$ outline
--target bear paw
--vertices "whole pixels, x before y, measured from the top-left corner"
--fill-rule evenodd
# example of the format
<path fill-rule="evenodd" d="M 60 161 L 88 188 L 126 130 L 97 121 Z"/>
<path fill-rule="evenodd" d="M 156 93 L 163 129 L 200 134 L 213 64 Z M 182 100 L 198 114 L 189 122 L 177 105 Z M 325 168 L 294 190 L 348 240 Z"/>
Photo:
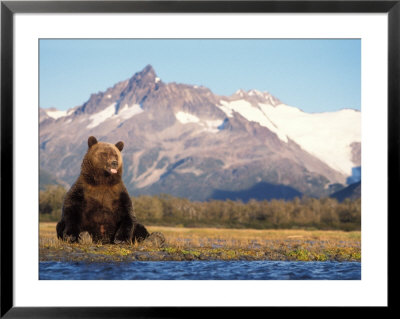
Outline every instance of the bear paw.
<path fill-rule="evenodd" d="M 114 242 L 114 244 L 129 244 L 132 243 L 128 240 L 116 239 L 115 237 Z"/>
<path fill-rule="evenodd" d="M 78 239 L 80 244 L 92 244 L 93 242 L 92 238 L 88 232 L 86 231 L 79 233 L 79 239 Z"/>
<path fill-rule="evenodd" d="M 74 235 L 64 235 L 63 240 L 69 243 L 73 243 L 78 242 L 78 237 Z"/>
<path fill-rule="evenodd" d="M 163 234 L 159 232 L 153 232 L 155 233 L 151 233 L 142 243 L 143 246 L 148 247 L 155 248 L 159 248 L 163 247 L 165 242 L 165 238 Z"/>

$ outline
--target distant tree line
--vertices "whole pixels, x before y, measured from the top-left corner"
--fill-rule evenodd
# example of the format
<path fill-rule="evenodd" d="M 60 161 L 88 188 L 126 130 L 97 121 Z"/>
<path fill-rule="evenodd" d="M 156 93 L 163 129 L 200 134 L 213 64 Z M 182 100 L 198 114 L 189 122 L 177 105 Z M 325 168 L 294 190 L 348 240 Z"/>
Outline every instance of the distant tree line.
<path fill-rule="evenodd" d="M 59 185 L 46 185 L 43 190 L 39 190 L 39 215 L 40 221 L 57 221 L 61 218 L 62 206 L 63 202 L 66 192 L 65 188 Z"/>
<path fill-rule="evenodd" d="M 179 198 L 168 195 L 159 195 L 155 196 L 140 196 L 132 198 L 136 215 L 141 222 L 148 225 L 191 227 L 253 228 L 258 229 L 288 229 L 293 228 L 322 229 L 361 230 L 361 199 L 353 200 L 346 199 L 342 203 L 333 198 L 323 198 L 319 199 L 307 197 L 297 198 L 291 201 L 278 200 L 262 201 L 251 200 L 247 202 L 227 200 L 212 200 L 204 202 L 194 202 L 184 198 Z M 40 191 L 39 207 L 40 221 L 58 221 L 61 215 L 62 202 L 66 191 L 62 186 L 47 186 L 45 190 Z"/>

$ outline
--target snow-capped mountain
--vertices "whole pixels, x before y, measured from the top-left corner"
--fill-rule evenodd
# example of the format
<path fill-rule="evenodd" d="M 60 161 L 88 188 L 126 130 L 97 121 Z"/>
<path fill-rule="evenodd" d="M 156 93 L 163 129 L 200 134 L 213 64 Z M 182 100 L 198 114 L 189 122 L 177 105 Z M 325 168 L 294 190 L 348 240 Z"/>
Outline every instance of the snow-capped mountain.
<path fill-rule="evenodd" d="M 350 175 L 354 166 L 354 162 L 351 154 L 353 150 L 358 145 L 352 143 L 360 143 L 361 122 L 360 121 L 360 112 L 350 109 L 344 109 L 336 112 L 316 113 L 306 113 L 297 108 L 280 103 L 271 103 L 267 94 L 266 98 L 268 102 L 264 102 L 252 103 L 246 99 L 232 100 L 234 101 L 221 100 L 218 106 L 226 113 L 228 117 L 233 117 L 233 112 L 237 112 L 249 121 L 257 123 L 275 133 L 280 140 L 287 144 L 290 138 L 295 142 L 304 150 L 315 156 L 327 164 L 332 168 L 346 175 Z"/>
<path fill-rule="evenodd" d="M 361 132 L 361 115 L 359 111 L 348 109 L 327 113 L 306 113 L 299 109 L 285 104 L 267 92 L 239 90 L 229 97 L 214 95 L 207 87 L 162 82 L 150 65 L 130 78 L 118 83 L 104 92 L 92 94 L 86 103 L 64 112 L 53 109 L 40 109 L 40 166 L 68 183 L 73 183 L 79 173 L 81 159 L 87 148 L 87 139 L 91 134 L 103 141 L 113 142 L 124 141 L 124 181 L 132 195 L 166 193 L 198 200 L 228 196 L 245 199 L 291 198 L 303 194 L 314 196 L 328 195 L 331 185 L 345 184 L 355 168 L 360 166 Z M 240 195 L 247 194 L 245 198 Z"/>

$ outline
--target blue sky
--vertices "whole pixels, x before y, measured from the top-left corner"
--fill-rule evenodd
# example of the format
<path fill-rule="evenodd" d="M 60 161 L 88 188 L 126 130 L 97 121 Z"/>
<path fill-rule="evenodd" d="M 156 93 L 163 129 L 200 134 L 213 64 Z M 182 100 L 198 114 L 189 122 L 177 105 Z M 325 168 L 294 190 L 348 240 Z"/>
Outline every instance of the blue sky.
<path fill-rule="evenodd" d="M 174 82 L 206 86 L 218 95 L 232 95 L 237 89 L 267 91 L 287 104 L 298 107 L 307 112 L 322 112 L 348 108 L 361 109 L 361 41 L 357 39 L 329 40 L 296 39 L 278 40 L 261 39 L 175 40 L 171 39 L 119 40 L 114 39 L 98 40 L 63 40 L 41 39 L 40 44 L 40 106 L 45 108 L 54 107 L 63 110 L 82 104 L 89 99 L 90 94 L 105 90 L 120 81 L 126 80 L 149 64 L 153 66 L 158 76 L 165 82 Z"/>

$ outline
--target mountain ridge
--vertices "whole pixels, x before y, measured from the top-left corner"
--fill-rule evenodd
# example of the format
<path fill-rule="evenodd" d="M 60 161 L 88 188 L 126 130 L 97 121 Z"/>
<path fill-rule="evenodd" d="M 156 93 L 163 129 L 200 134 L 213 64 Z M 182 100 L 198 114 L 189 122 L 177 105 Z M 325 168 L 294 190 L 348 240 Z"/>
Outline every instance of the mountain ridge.
<path fill-rule="evenodd" d="M 87 148 L 86 142 L 89 135 L 94 135 L 100 140 L 111 142 L 124 141 L 126 146 L 123 152 L 125 167 L 124 180 L 131 194 L 155 194 L 163 192 L 198 200 L 210 199 L 215 191 L 240 192 L 261 183 L 291 187 L 300 193 L 312 196 L 328 195 L 329 184 L 341 183 L 345 185 L 348 174 L 332 166 L 329 160 L 332 150 L 313 152 L 306 149 L 315 139 L 312 134 L 306 134 L 308 128 L 290 127 L 286 123 L 301 118 L 311 126 L 327 117 L 325 113 L 314 121 L 315 116 L 285 104 L 267 92 L 237 90 L 231 97 L 215 95 L 208 88 L 185 84 L 164 83 L 159 77 L 150 64 L 140 72 L 135 73 L 131 78 L 117 83 L 104 91 L 94 94 L 82 105 L 66 111 L 64 115 L 53 119 L 45 109 L 39 109 L 40 125 L 40 166 L 71 184 L 79 173 L 80 160 Z M 351 133 L 355 136 L 352 150 L 342 149 L 347 140 L 341 141 L 339 150 L 333 151 L 346 159 L 333 159 L 346 169 L 350 165 L 359 166 L 351 157 L 357 158 L 361 146 L 356 126 Z M 350 112 L 332 113 L 331 117 L 341 119 L 353 116 L 348 122 L 358 118 Z M 323 126 L 317 135 L 329 134 Z M 296 129 L 305 136 L 303 140 L 297 136 Z M 347 130 L 337 124 L 336 131 Z M 324 147 L 324 142 L 318 140 L 320 149 Z"/>

